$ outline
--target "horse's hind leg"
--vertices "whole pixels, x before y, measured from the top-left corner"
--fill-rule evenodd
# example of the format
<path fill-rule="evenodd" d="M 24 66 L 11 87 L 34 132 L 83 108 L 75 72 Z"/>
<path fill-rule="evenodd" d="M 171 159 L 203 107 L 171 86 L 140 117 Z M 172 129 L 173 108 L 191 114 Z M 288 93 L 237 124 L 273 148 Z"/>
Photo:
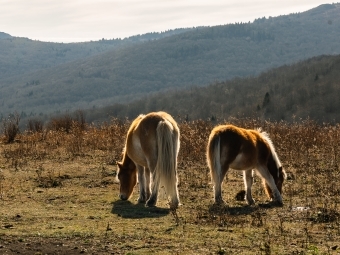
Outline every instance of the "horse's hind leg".
<path fill-rule="evenodd" d="M 178 189 L 177 184 L 178 186 L 177 171 L 177 161 L 179 150 L 179 145 L 180 143 L 179 138 L 179 134 L 176 132 L 174 132 L 173 140 L 174 148 L 174 152 L 175 156 L 174 161 L 175 170 L 174 168 L 175 174 L 175 181 L 173 182 L 171 195 L 170 208 L 173 209 L 177 209 L 180 204 Z"/>
<path fill-rule="evenodd" d="M 225 176 L 227 172 L 229 167 L 227 166 L 226 165 L 226 170 L 221 170 L 221 168 L 219 166 L 218 169 L 212 169 L 211 171 L 211 175 L 213 184 L 214 196 L 214 200 L 215 204 L 223 204 L 224 202 L 222 196 L 222 183 Z"/>
<path fill-rule="evenodd" d="M 148 169 L 143 167 L 144 166 L 137 165 L 138 173 L 139 191 L 140 191 L 139 194 L 138 203 L 145 203 L 149 197 L 150 195 L 150 173 Z"/>
<path fill-rule="evenodd" d="M 147 206 L 152 207 L 156 205 L 158 199 L 158 195 L 159 183 L 155 174 L 156 173 L 152 174 L 152 178 L 151 193 L 150 198 L 147 200 L 146 205 Z"/>
<path fill-rule="evenodd" d="M 177 209 L 180 204 L 179 195 L 177 185 L 177 171 L 175 168 L 175 173 L 176 179 L 174 183 L 169 183 L 166 185 L 170 186 L 171 184 L 171 187 L 168 187 L 169 191 L 169 194 L 171 198 L 170 203 L 170 209 Z"/>
<path fill-rule="evenodd" d="M 146 186 L 145 190 L 146 194 L 146 200 L 148 200 L 150 198 L 151 192 L 150 186 L 151 182 L 151 176 L 150 169 L 146 167 L 145 168 L 145 173 L 144 171 L 145 176 Z"/>
<path fill-rule="evenodd" d="M 217 176 L 216 172 L 215 174 L 212 174 L 213 180 L 214 198 L 215 204 L 222 204 L 224 202 L 222 196 L 222 187 L 221 189 L 222 183 L 221 178 Z"/>
<path fill-rule="evenodd" d="M 266 181 L 266 183 L 272 192 L 272 197 L 273 202 L 278 203 L 276 204 L 282 205 L 283 203 L 282 201 L 282 197 L 276 185 L 273 177 L 270 173 L 266 166 L 261 166 L 259 167 L 258 168 L 258 172 L 262 178 Z"/>
<path fill-rule="evenodd" d="M 157 175 L 156 171 L 155 170 L 156 164 L 150 164 L 149 162 L 149 177 L 150 175 L 150 170 L 151 172 L 151 178 L 149 178 L 149 181 L 152 177 L 151 188 L 151 194 L 149 198 L 146 203 L 146 206 L 152 207 L 156 205 L 158 198 L 158 192 L 160 183 L 160 179 Z M 153 161 L 156 162 L 156 159 Z M 153 170 L 153 171 L 151 170 L 152 168 Z"/>
<path fill-rule="evenodd" d="M 253 182 L 253 170 L 251 169 L 249 170 L 245 170 L 244 172 L 244 176 L 245 194 L 245 199 L 249 205 L 253 205 L 255 202 L 252 196 L 251 189 Z"/>

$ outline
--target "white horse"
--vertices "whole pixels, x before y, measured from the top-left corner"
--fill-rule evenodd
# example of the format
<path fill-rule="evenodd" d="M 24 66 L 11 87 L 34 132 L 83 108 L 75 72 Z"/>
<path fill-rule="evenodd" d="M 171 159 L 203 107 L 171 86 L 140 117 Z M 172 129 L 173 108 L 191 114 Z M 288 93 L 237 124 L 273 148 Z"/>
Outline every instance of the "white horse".
<path fill-rule="evenodd" d="M 137 182 L 137 175 L 140 189 L 140 194 L 138 200 L 139 203 L 146 203 L 146 206 L 155 206 L 157 202 L 158 193 L 160 182 L 164 185 L 166 194 L 170 197 L 170 209 L 176 209 L 179 204 L 179 198 L 177 186 L 177 158 L 180 146 L 179 133 L 179 129 L 174 119 L 168 114 L 164 112 L 153 112 L 146 115 L 140 115 L 134 120 L 129 128 L 123 153 L 123 158 L 121 162 L 117 162 L 118 168 L 118 172 L 117 176 L 120 182 L 120 197 L 123 201 L 129 199 Z"/>
<path fill-rule="evenodd" d="M 260 130 L 253 130 L 240 128 L 233 125 L 221 125 L 214 128 L 210 134 L 207 149 L 207 162 L 210 169 L 211 177 L 214 187 L 214 194 L 215 204 L 223 203 L 221 191 L 221 186 L 224 178 L 229 168 L 244 171 L 244 181 L 246 193 L 244 198 L 250 206 L 255 203 L 251 193 L 251 187 L 253 183 L 253 168 L 259 174 L 263 181 L 263 184 L 267 194 L 273 202 L 282 205 L 282 187 L 286 174 L 276 153 L 272 142 L 267 133 Z"/>

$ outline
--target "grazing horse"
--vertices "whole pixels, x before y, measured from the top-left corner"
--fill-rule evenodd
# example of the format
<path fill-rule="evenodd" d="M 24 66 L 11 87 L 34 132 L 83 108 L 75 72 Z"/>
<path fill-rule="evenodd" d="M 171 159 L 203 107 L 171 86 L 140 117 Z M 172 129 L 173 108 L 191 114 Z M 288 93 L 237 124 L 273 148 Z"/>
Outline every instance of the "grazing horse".
<path fill-rule="evenodd" d="M 165 189 L 166 195 L 170 197 L 170 209 L 176 209 L 179 204 L 179 199 L 177 185 L 177 158 L 180 146 L 179 135 L 179 129 L 174 119 L 167 112 L 153 112 L 146 115 L 140 115 L 133 121 L 128 131 L 122 161 L 117 163 L 118 167 L 118 172 L 117 176 L 120 183 L 120 197 L 123 201 L 129 199 L 137 182 L 138 175 L 139 188 L 140 192 L 138 200 L 139 203 L 146 203 L 146 206 L 155 206 L 157 202 L 158 192 L 160 184 L 164 185 Z"/>
<path fill-rule="evenodd" d="M 253 183 L 253 168 L 263 180 L 263 184 L 267 194 L 274 203 L 282 205 L 282 199 L 281 195 L 283 182 L 286 177 L 286 174 L 275 151 L 273 143 L 266 132 L 262 132 L 260 129 L 256 130 L 246 129 L 240 128 L 233 125 L 221 125 L 214 128 L 211 132 L 207 147 L 207 162 L 210 169 L 211 177 L 214 187 L 214 194 L 215 204 L 223 203 L 221 191 L 221 184 L 229 168 L 244 171 L 244 183 L 246 192 L 245 199 L 250 206 L 255 203 L 251 193 L 251 187 Z"/>

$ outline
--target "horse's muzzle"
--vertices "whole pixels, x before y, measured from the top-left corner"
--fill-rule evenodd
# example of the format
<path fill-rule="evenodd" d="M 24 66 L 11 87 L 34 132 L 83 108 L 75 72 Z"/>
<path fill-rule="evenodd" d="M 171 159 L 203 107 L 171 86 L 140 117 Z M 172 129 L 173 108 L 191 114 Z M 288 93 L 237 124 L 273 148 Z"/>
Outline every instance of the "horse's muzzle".
<path fill-rule="evenodd" d="M 119 197 L 121 200 L 127 200 L 128 198 L 126 195 L 120 194 Z"/>

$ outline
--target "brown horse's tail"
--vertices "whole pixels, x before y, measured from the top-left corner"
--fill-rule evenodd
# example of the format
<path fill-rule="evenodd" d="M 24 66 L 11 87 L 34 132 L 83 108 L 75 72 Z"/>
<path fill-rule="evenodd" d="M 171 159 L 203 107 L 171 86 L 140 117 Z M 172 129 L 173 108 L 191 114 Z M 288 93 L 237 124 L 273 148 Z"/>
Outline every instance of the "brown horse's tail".
<path fill-rule="evenodd" d="M 222 173 L 221 174 L 220 154 L 220 137 L 217 135 L 210 135 L 207 150 L 207 163 L 209 167 L 212 181 L 214 186 L 215 186 L 220 183 L 221 183 L 221 179 Z"/>
<path fill-rule="evenodd" d="M 179 149 L 179 133 L 177 129 L 167 120 L 164 120 L 158 123 L 157 130 L 158 159 L 157 160 L 156 169 L 154 173 L 156 175 L 154 180 L 164 185 L 166 194 L 171 198 L 170 204 L 170 208 L 177 208 L 179 204 L 179 199 L 177 185 L 177 157 Z"/>

